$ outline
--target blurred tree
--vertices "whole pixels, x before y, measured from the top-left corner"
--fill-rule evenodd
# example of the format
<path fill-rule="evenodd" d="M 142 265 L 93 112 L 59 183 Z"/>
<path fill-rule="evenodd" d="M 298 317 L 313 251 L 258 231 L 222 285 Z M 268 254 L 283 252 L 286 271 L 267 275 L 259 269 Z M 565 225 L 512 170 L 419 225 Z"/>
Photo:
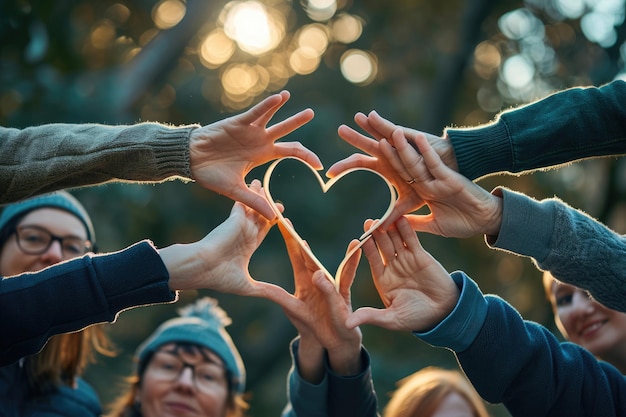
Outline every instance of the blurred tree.
<path fill-rule="evenodd" d="M 177 124 L 210 123 L 250 106 L 269 93 L 288 87 L 293 98 L 277 117 L 311 106 L 317 114 L 313 122 L 289 136 L 315 151 L 327 166 L 355 151 L 335 134 L 339 123 L 352 124 L 354 112 L 375 109 L 397 123 L 436 133 L 448 125 L 473 125 L 491 120 L 497 112 L 570 86 L 599 85 L 624 75 L 624 1 L 588 2 L 580 0 L 476 1 L 399 0 L 394 2 L 337 0 L 204 1 L 200 0 L 94 0 L 70 1 L 17 0 L 0 2 L 0 123 L 16 127 L 52 122 L 130 123 L 148 120 Z M 232 202 L 192 184 L 168 183 L 155 186 L 114 184 L 75 191 L 93 216 L 102 250 L 115 250 L 147 237 L 159 246 L 200 238 L 227 217 Z M 202 292 L 217 297 L 235 321 L 230 329 L 248 368 L 253 416 L 278 415 L 285 401 L 284 378 L 289 365 L 288 344 L 295 332 L 278 307 L 266 301 Z M 309 240 L 319 239 L 319 257 L 332 266 L 344 252 L 346 240 L 358 233 L 347 219 L 361 220 L 383 212 L 387 195 L 369 177 L 347 182 L 344 190 L 322 196 L 305 172 L 287 169 L 284 200 L 299 232 Z M 626 171 L 623 160 L 606 158 L 525 176 L 486 178 L 479 183 L 488 189 L 501 184 L 540 198 L 556 195 L 626 233 Z M 478 280 L 484 291 L 497 293 L 509 300 L 526 317 L 554 327 L 536 269 L 529 261 L 488 250 L 480 238 L 454 240 L 422 235 L 424 246 L 450 270 L 462 269 Z M 366 326 L 363 339 L 372 354 L 375 379 L 383 407 L 395 381 L 426 365 L 456 366 L 453 355 L 415 341 L 413 337 Z M 131 355 L 137 345 L 162 321 L 172 316 L 176 308 L 199 294 L 183 293 L 178 305 L 161 305 L 126 311 L 109 330 L 121 351 L 117 359 L 102 359 L 87 373 L 105 403 L 118 393 L 118 382 L 131 371 Z M 292 288 L 291 272 L 281 238 L 274 229 L 253 259 L 252 276 Z M 353 289 L 354 306 L 380 305 L 364 260 Z M 493 408 L 493 416 L 507 415 L 500 406 Z M 263 177 L 263 167 L 249 177 Z"/>

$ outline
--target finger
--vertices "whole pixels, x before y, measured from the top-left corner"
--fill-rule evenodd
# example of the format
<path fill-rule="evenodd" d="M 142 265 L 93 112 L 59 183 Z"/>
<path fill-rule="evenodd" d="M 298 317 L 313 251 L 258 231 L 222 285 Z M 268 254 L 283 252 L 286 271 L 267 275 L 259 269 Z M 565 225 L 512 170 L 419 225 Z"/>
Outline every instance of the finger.
<path fill-rule="evenodd" d="M 273 221 L 276 219 L 276 214 L 265 197 L 260 195 L 244 186 L 242 186 L 234 189 L 228 197 L 234 200 L 242 203 L 256 211 L 262 215 L 268 220 Z"/>
<path fill-rule="evenodd" d="M 267 129 L 267 133 L 274 141 L 281 137 L 285 136 L 290 133 L 312 120 L 314 116 L 314 113 L 312 109 L 305 109 L 274 125 L 268 128 Z"/>
<path fill-rule="evenodd" d="M 246 295 L 267 299 L 275 303 L 287 311 L 296 313 L 302 310 L 302 302 L 281 287 L 277 285 L 260 281 L 254 281 L 254 285 L 251 293 Z"/>
<path fill-rule="evenodd" d="M 351 329 L 366 324 L 370 324 L 385 328 L 392 330 L 396 330 L 398 326 L 395 322 L 395 317 L 385 309 L 379 309 L 371 307 L 361 307 L 349 315 L 345 324 L 347 328 Z"/>
<path fill-rule="evenodd" d="M 360 113 L 355 114 L 354 120 L 360 127 L 373 137 L 378 140 L 385 138 L 384 134 L 372 126 L 368 118 L 365 114 L 358 112 Z"/>
<path fill-rule="evenodd" d="M 397 181 L 407 182 L 412 180 L 412 176 L 407 170 L 396 149 L 386 140 L 383 138 L 380 142 L 380 149 L 383 156 L 388 162 L 396 172 L 397 176 Z"/>
<path fill-rule="evenodd" d="M 377 162 L 375 158 L 362 154 L 357 153 L 350 156 L 342 160 L 337 162 L 330 167 L 326 173 L 327 178 L 332 178 L 350 169 L 361 168 L 365 168 L 375 170 Z"/>
<path fill-rule="evenodd" d="M 274 94 L 266 98 L 245 112 L 235 117 L 238 122 L 245 125 L 249 125 L 255 123 L 255 122 L 264 127 L 274 114 L 286 100 L 284 99 L 282 92 L 279 94 Z M 270 115 L 270 111 L 275 108 L 275 109 Z"/>
<path fill-rule="evenodd" d="M 340 279 L 340 286 L 339 290 L 341 294 L 345 296 L 349 295 L 351 285 L 353 283 L 361 256 L 362 251 L 359 249 L 354 252 L 347 261 L 344 266 Z M 359 240 L 355 239 L 350 242 L 347 249 L 346 255 L 356 247 L 360 242 Z"/>
<path fill-rule="evenodd" d="M 418 151 L 418 150 L 409 143 L 405 134 L 399 129 L 393 132 L 393 138 L 399 157 L 409 176 L 418 182 L 422 182 L 431 179 L 433 177 L 426 165 L 423 162 L 423 156 Z M 412 138 L 423 137 L 425 135 L 418 133 Z"/>
<path fill-rule="evenodd" d="M 367 119 L 369 124 L 373 130 L 377 131 L 381 135 L 381 139 L 384 138 L 390 139 L 393 131 L 399 127 L 395 124 L 379 115 L 374 109 L 368 114 Z"/>
<path fill-rule="evenodd" d="M 429 143 L 425 135 L 421 134 L 415 135 L 414 141 L 419 150 L 422 155 L 425 164 L 429 172 L 434 178 L 443 180 L 455 172 L 442 162 L 442 160 Z"/>
<path fill-rule="evenodd" d="M 368 239 L 362 247 L 363 251 L 370 266 L 370 269 L 373 276 L 377 276 L 381 275 L 384 269 L 384 264 L 377 246 L 373 239 Z"/>
<path fill-rule="evenodd" d="M 393 245 L 394 257 L 396 257 L 398 253 L 402 252 L 405 248 L 404 243 L 397 228 L 396 224 L 388 229 L 387 233 Z"/>
<path fill-rule="evenodd" d="M 371 234 L 374 239 L 382 258 L 386 265 L 388 265 L 390 261 L 394 260 L 396 251 L 392 240 L 388 232 L 382 231 L 378 228 Z"/>
<path fill-rule="evenodd" d="M 407 218 L 403 216 L 395 223 L 397 230 L 402 241 L 404 246 L 411 251 L 422 248 L 420 242 L 416 233 L 412 228 Z"/>
<path fill-rule="evenodd" d="M 437 229 L 435 221 L 435 217 L 432 213 L 425 215 L 405 215 L 412 229 L 417 232 L 424 232 L 433 234 L 437 234 Z"/>
<path fill-rule="evenodd" d="M 379 153 L 378 148 L 378 140 L 373 139 L 368 137 L 361 134 L 355 130 L 345 125 L 341 125 L 338 129 L 338 133 L 340 137 L 350 144 L 363 151 L 370 155 L 375 156 Z"/>
<path fill-rule="evenodd" d="M 273 146 L 277 157 L 284 157 L 293 156 L 305 161 L 315 169 L 318 170 L 324 169 L 322 163 L 317 155 L 299 142 L 278 142 Z"/>

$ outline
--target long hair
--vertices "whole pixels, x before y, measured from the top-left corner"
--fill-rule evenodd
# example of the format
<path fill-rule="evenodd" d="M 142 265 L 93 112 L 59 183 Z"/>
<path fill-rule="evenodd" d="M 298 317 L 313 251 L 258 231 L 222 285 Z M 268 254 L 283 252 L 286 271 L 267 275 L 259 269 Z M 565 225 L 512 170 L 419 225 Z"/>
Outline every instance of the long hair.
<path fill-rule="evenodd" d="M 450 393 L 457 393 L 466 400 L 473 410 L 473 417 L 490 417 L 482 400 L 461 372 L 454 370 L 448 370 L 435 367 L 427 367 L 399 381 L 399 387 L 393 394 L 383 413 L 383 417 L 410 417 L 414 416 L 429 417 L 433 414 Z"/>
<path fill-rule="evenodd" d="M 95 361 L 95 352 L 108 356 L 114 356 L 115 352 L 109 339 L 104 332 L 103 325 L 94 325 L 76 332 L 57 335 L 50 338 L 44 348 L 39 353 L 26 357 L 25 366 L 29 384 L 35 393 L 44 393 L 63 385 L 74 386 L 76 377 L 81 376 L 89 363 Z"/>

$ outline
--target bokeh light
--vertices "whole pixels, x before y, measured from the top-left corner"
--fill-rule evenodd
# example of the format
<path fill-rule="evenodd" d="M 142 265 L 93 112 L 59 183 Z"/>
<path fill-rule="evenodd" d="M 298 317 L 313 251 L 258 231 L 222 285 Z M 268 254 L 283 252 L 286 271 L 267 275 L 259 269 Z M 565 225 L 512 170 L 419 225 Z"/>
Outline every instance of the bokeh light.
<path fill-rule="evenodd" d="M 168 29 L 179 23 L 183 18 L 186 11 L 186 7 L 184 3 L 178 0 L 163 0 L 153 7 L 153 20 L 157 28 L 162 29 Z"/>
<path fill-rule="evenodd" d="M 337 11 L 337 4 L 335 0 L 307 0 L 305 7 L 305 10 L 308 16 L 312 20 L 321 22 L 331 19 Z"/>
<path fill-rule="evenodd" d="M 202 63 L 209 68 L 216 68 L 229 60 L 235 52 L 235 44 L 224 32 L 221 28 L 217 28 L 208 35 L 201 44 L 199 55 Z"/>
<path fill-rule="evenodd" d="M 346 13 L 341 13 L 331 24 L 332 33 L 334 40 L 346 44 L 354 42 L 361 36 L 363 29 L 363 23 L 361 19 Z"/>
<path fill-rule="evenodd" d="M 224 31 L 227 36 L 237 43 L 241 50 L 254 55 L 261 55 L 275 48 L 284 37 L 285 30 L 281 15 L 277 13 L 269 13 L 265 6 L 257 1 L 252 0 L 248 1 L 237 1 L 228 3 L 224 8 L 221 19 L 223 23 Z"/>
<path fill-rule="evenodd" d="M 377 74 L 377 61 L 373 55 L 365 51 L 352 49 L 345 52 L 342 56 L 340 62 L 341 71 L 344 77 L 349 81 L 355 84 L 362 85 L 366 85 L 372 82 L 375 78 Z"/>
<path fill-rule="evenodd" d="M 535 72 L 534 66 L 528 60 L 524 55 L 515 55 L 506 59 L 501 70 L 501 76 L 507 85 L 515 89 L 522 89 L 528 86 L 533 79 Z"/>

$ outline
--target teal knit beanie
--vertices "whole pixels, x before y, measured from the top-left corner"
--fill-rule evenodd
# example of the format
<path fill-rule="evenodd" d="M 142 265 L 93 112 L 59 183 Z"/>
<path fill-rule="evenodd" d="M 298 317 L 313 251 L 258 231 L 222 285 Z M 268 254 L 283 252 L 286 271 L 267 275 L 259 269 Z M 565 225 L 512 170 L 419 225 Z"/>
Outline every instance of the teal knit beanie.
<path fill-rule="evenodd" d="M 231 386 L 239 393 L 243 393 L 245 389 L 245 369 L 241 357 L 230 336 L 225 329 L 232 321 L 223 309 L 217 305 L 217 300 L 209 297 L 205 297 L 179 310 L 180 317 L 168 320 L 159 326 L 138 348 L 135 355 L 141 370 L 145 366 L 148 359 L 160 346 L 170 343 L 189 343 L 208 348 L 220 357 L 231 377 Z"/>
<path fill-rule="evenodd" d="M 88 240 L 95 246 L 95 232 L 90 217 L 80 202 L 66 191 L 59 191 L 35 197 L 5 206 L 0 216 L 0 232 L 13 219 L 17 216 L 26 214 L 34 210 L 42 208 L 57 208 L 68 212 L 76 216 L 85 225 Z"/>

